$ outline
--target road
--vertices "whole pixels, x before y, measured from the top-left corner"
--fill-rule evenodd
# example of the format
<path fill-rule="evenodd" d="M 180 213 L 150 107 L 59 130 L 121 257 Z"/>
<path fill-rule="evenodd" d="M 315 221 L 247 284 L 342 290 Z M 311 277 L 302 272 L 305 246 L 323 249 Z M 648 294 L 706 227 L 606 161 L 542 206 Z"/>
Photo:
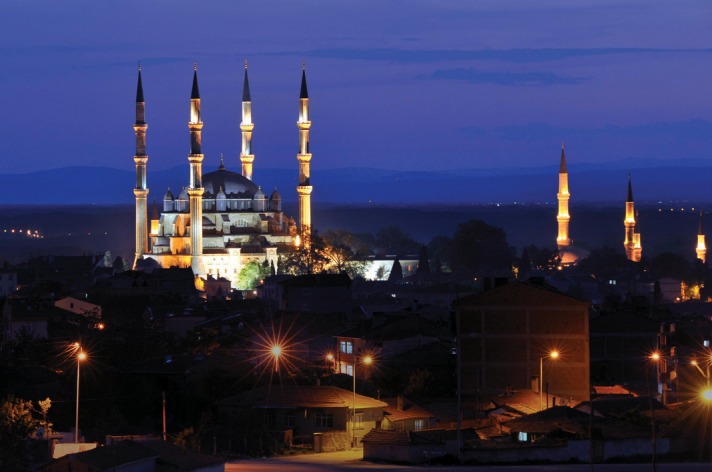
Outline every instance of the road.
<path fill-rule="evenodd" d="M 529 472 L 533 471 L 556 472 L 591 472 L 591 465 L 582 464 L 507 466 L 421 466 L 374 463 L 362 460 L 362 449 L 330 453 L 297 455 L 269 458 L 230 461 L 226 466 L 226 472 L 251 472 L 255 471 L 266 472 L 316 472 L 365 470 L 371 472 L 391 471 L 408 472 L 431 470 L 435 472 L 469 471 L 474 470 L 485 472 Z M 712 466 L 708 463 L 664 463 L 657 465 L 657 472 L 712 472 Z M 652 465 L 648 464 L 594 464 L 593 472 L 648 472 L 653 470 Z"/>

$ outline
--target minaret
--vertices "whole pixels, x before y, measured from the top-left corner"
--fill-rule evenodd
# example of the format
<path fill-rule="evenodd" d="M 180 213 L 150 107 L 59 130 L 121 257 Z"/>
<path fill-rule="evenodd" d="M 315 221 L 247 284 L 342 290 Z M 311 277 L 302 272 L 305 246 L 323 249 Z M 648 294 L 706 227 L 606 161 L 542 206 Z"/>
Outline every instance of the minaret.
<path fill-rule="evenodd" d="M 138 80 L 136 98 L 136 120 L 133 126 L 136 138 L 136 150 L 134 158 L 136 169 L 136 181 L 134 191 L 136 202 L 135 248 L 135 255 L 134 266 L 148 251 L 147 204 L 147 197 L 149 193 L 146 181 L 146 168 L 148 157 L 146 154 L 146 134 L 148 126 L 145 121 L 145 104 L 142 87 L 141 67 L 139 63 L 138 70 Z"/>
<path fill-rule="evenodd" d="M 569 199 L 570 197 L 568 185 L 568 175 L 565 156 L 564 146 L 562 143 L 559 174 L 559 190 L 557 194 L 558 204 L 558 212 L 557 216 L 558 228 L 557 244 L 559 251 L 563 248 L 571 245 L 571 240 L 569 236 L 569 223 L 570 219 L 569 210 Z"/>
<path fill-rule="evenodd" d="M 698 232 L 696 252 L 697 258 L 701 260 L 704 265 L 706 262 L 706 249 L 705 236 L 703 232 L 702 219 L 702 211 L 700 211 Z"/>
<path fill-rule="evenodd" d="M 311 209 L 310 200 L 313 187 L 310 182 L 310 161 L 312 157 L 309 148 L 309 132 L 311 125 L 309 118 L 309 100 L 307 88 L 305 69 L 305 65 L 303 64 L 300 95 L 300 101 L 299 118 L 297 124 L 299 131 L 299 152 L 297 156 L 299 164 L 299 183 L 297 187 L 297 191 L 299 199 L 299 211 L 300 231 L 303 240 L 309 241 L 309 237 L 311 228 Z"/>
<path fill-rule="evenodd" d="M 636 262 L 640 262 L 642 255 L 642 250 L 641 235 L 639 227 L 639 215 L 637 210 L 635 216 L 634 236 L 633 255 L 632 260 Z"/>
<path fill-rule="evenodd" d="M 624 223 L 625 229 L 625 237 L 624 244 L 626 255 L 629 260 L 634 260 L 635 234 L 635 228 L 636 224 L 635 213 L 632 189 L 631 177 L 629 173 L 628 188 L 628 194 L 626 202 L 626 210 Z"/>
<path fill-rule="evenodd" d="M 240 127 L 242 134 L 242 148 L 240 158 L 242 165 L 242 175 L 247 179 L 252 180 L 252 165 L 254 160 L 254 156 L 252 152 L 252 133 L 254 126 L 252 121 L 251 106 L 251 101 L 248 78 L 248 64 L 246 59 L 243 67 L 245 68 L 242 101 L 242 120 Z"/>
<path fill-rule="evenodd" d="M 202 258 L 203 245 L 202 222 L 202 197 L 204 190 L 202 186 L 202 163 L 204 156 L 201 151 L 202 133 L 203 123 L 201 119 L 201 108 L 197 74 L 197 65 L 195 63 L 191 97 L 189 129 L 191 140 L 191 152 L 188 157 L 190 165 L 190 184 L 188 189 L 190 212 L 191 237 L 190 241 L 191 259 L 191 267 L 195 275 L 205 275 Z"/>

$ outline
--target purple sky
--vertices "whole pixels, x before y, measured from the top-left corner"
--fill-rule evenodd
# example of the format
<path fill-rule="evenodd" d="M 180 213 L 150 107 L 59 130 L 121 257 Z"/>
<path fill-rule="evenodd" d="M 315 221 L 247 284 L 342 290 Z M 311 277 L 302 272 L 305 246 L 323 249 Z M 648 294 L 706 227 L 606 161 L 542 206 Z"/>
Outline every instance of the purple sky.
<path fill-rule="evenodd" d="M 229 168 L 238 168 L 242 60 L 248 59 L 253 104 L 255 169 L 296 167 L 297 137 L 296 125 L 301 61 L 306 61 L 311 103 L 313 168 L 368 167 L 415 170 L 556 165 L 561 141 L 566 142 L 570 168 L 578 162 L 604 162 L 630 158 L 712 158 L 712 4 L 709 0 L 407 1 L 184 1 L 6 0 L 0 5 L 3 103 L 1 127 L 6 156 L 1 173 L 13 173 L 75 165 L 133 169 L 136 63 L 141 60 L 147 106 L 149 171 L 187 165 L 189 102 L 193 60 L 197 60 L 203 105 L 205 168 L 212 171 L 223 152 Z"/>

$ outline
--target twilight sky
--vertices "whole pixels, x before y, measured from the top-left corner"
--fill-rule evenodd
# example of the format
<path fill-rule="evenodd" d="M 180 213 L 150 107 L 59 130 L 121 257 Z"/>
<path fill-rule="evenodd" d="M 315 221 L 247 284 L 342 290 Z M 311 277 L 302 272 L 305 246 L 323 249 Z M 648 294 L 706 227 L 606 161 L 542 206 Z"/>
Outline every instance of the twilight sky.
<path fill-rule="evenodd" d="M 313 168 L 368 167 L 415 170 L 556 165 L 561 141 L 566 143 L 570 166 L 632 158 L 675 159 L 712 157 L 712 3 L 708 0 L 480 0 L 270 1 L 218 0 L 201 2 L 178 0 L 99 2 L 95 0 L 4 0 L 0 5 L 3 106 L 0 128 L 5 146 L 2 173 L 25 172 L 74 165 L 133 169 L 134 140 L 133 129 L 137 62 L 141 60 L 148 121 L 149 185 L 151 171 L 187 164 L 189 101 L 193 61 L 197 60 L 203 111 L 205 172 L 215 169 L 223 152 L 228 168 L 239 169 L 240 134 L 239 130 L 243 59 L 248 59 L 253 104 L 255 169 L 296 167 L 298 94 L 302 59 L 306 62 L 311 103 Z"/>

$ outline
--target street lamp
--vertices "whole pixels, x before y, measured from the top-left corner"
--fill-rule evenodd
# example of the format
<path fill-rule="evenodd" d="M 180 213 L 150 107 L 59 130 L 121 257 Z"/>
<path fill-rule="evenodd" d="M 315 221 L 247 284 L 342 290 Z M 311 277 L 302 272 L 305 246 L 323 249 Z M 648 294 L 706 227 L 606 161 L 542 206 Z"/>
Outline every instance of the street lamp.
<path fill-rule="evenodd" d="M 279 371 L 279 363 L 280 357 L 282 353 L 282 349 L 280 345 L 278 344 L 274 344 L 270 349 L 271 354 L 273 357 L 274 367 L 274 371 L 277 372 Z"/>
<path fill-rule="evenodd" d="M 77 363 L 76 395 L 75 418 L 75 444 L 78 443 L 79 419 L 79 403 L 80 381 L 80 364 L 88 358 L 86 354 L 78 342 L 73 345 L 76 353 Z"/>
<path fill-rule="evenodd" d="M 540 374 L 539 378 L 540 382 L 539 388 L 540 392 L 540 411 L 544 410 L 543 403 L 543 390 L 544 386 L 543 375 L 543 363 L 544 359 L 551 359 L 556 360 L 559 356 L 559 352 L 556 350 L 552 350 L 548 355 L 540 357 Z M 547 395 L 547 404 L 548 402 L 548 393 Z"/>
<path fill-rule="evenodd" d="M 352 447 L 356 447 L 355 421 L 356 409 L 356 371 L 358 358 L 354 357 L 353 376 L 353 409 L 351 418 L 352 438 Z M 362 364 L 367 365 L 372 364 L 373 360 L 372 356 L 366 354 L 361 360 Z"/>
<path fill-rule="evenodd" d="M 325 356 L 326 363 L 329 369 L 331 374 L 333 374 L 335 370 L 335 355 L 329 352 Z"/>

